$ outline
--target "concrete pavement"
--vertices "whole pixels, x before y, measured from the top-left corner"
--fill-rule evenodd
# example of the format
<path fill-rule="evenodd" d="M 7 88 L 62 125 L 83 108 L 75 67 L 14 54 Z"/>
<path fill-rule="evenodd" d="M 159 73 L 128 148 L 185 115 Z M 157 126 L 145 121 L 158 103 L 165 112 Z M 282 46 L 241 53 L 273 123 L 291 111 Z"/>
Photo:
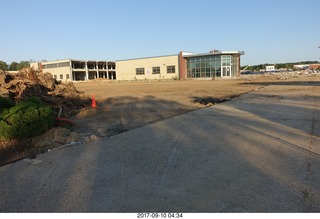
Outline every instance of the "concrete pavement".
<path fill-rule="evenodd" d="M 315 90 L 319 91 L 319 86 L 284 86 L 272 85 L 224 103 L 171 118 L 114 136 L 110 138 L 100 139 L 87 145 L 77 145 L 37 156 L 34 160 L 26 159 L 0 168 L 0 212 L 217 212 L 320 212 L 320 97 L 316 95 Z"/>

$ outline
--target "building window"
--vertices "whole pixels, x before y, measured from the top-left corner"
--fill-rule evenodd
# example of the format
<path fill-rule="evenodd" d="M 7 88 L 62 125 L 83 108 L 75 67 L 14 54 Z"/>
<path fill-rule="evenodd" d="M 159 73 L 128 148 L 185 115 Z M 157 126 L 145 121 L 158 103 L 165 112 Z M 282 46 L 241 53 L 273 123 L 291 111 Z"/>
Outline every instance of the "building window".
<path fill-rule="evenodd" d="M 63 79 L 63 74 L 60 74 L 60 79 Z"/>
<path fill-rule="evenodd" d="M 152 70 L 152 74 L 160 74 L 160 67 L 153 67 Z"/>
<path fill-rule="evenodd" d="M 69 74 L 66 74 L 66 78 L 67 80 L 71 78 L 70 77 Z"/>
<path fill-rule="evenodd" d="M 47 64 L 43 64 L 42 67 L 43 69 L 54 68 L 65 67 L 69 67 L 70 65 L 70 63 L 68 62 L 62 62 L 64 63 L 59 63 Z"/>
<path fill-rule="evenodd" d="M 167 73 L 175 73 L 175 66 L 167 66 Z"/>
<path fill-rule="evenodd" d="M 222 66 L 231 66 L 231 55 L 222 55 L 221 58 Z"/>
<path fill-rule="evenodd" d="M 57 75 L 54 75 L 54 79 L 57 79 Z"/>
<path fill-rule="evenodd" d="M 43 67 L 43 69 L 54 68 L 58 67 L 57 66 L 57 64 L 44 64 Z"/>
<path fill-rule="evenodd" d="M 187 77 L 190 78 L 198 78 L 202 77 L 206 78 L 217 77 L 221 77 L 221 56 L 204 56 L 202 57 L 192 57 L 187 59 Z"/>
<path fill-rule="evenodd" d="M 65 62 L 63 63 L 57 63 L 57 67 L 69 67 L 70 65 L 70 63 L 69 62 Z"/>
<path fill-rule="evenodd" d="M 136 68 L 136 75 L 144 75 L 145 73 L 145 72 L 144 68 Z"/>

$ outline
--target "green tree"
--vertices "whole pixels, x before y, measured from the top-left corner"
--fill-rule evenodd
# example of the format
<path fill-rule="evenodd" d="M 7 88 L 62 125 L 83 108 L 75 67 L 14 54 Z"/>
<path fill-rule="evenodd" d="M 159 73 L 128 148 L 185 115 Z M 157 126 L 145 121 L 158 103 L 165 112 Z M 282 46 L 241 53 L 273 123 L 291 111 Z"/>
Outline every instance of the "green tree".
<path fill-rule="evenodd" d="M 18 69 L 16 70 L 20 70 L 27 67 L 30 67 L 30 63 L 27 61 L 21 61 L 18 65 Z"/>
<path fill-rule="evenodd" d="M 8 70 L 8 66 L 6 62 L 2 61 L 0 61 L 0 70 Z"/>
<path fill-rule="evenodd" d="M 20 65 L 16 62 L 12 62 L 10 65 L 9 70 L 12 71 L 17 71 L 18 69 L 18 65 Z"/>

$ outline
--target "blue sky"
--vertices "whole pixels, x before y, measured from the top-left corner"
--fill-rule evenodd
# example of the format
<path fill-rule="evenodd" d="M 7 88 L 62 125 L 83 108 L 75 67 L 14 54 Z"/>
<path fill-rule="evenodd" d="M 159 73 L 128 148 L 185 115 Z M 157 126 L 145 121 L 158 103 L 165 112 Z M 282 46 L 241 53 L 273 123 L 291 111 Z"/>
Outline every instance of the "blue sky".
<path fill-rule="evenodd" d="M 9 64 L 13 61 L 30 60 L 52 60 L 68 58 L 91 60 L 113 60 L 175 54 L 181 51 L 200 52 L 207 52 L 212 49 L 227 50 L 240 50 L 246 53 L 242 58 L 241 65 L 303 61 L 320 61 L 320 1 L 316 0 L 230 0 L 226 1 L 222 0 L 161 0 L 157 1 L 137 0 L 133 1 L 121 0 L 112 1 L 104 0 L 56 0 L 52 1 L 30 0 L 0 0 L 1 11 L 0 16 L 1 25 L 0 40 L 0 59 Z"/>

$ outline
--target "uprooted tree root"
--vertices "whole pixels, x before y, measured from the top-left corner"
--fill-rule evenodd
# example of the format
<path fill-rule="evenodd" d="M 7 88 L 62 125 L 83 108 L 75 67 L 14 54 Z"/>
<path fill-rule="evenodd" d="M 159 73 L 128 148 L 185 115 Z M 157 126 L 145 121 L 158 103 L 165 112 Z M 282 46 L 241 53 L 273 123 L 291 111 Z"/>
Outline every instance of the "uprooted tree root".
<path fill-rule="evenodd" d="M 55 112 L 58 112 L 61 107 L 63 110 L 61 115 L 67 117 L 75 113 L 83 107 L 87 106 L 90 102 L 90 98 L 86 96 L 82 93 L 78 91 L 72 82 L 67 83 L 63 83 L 59 82 L 49 73 L 41 73 L 31 68 L 26 68 L 15 74 L 6 74 L 5 76 L 4 83 L 0 84 L 1 87 L 9 92 L 10 98 L 17 102 L 21 101 L 32 96 L 36 96 L 47 105 L 51 107 Z"/>

